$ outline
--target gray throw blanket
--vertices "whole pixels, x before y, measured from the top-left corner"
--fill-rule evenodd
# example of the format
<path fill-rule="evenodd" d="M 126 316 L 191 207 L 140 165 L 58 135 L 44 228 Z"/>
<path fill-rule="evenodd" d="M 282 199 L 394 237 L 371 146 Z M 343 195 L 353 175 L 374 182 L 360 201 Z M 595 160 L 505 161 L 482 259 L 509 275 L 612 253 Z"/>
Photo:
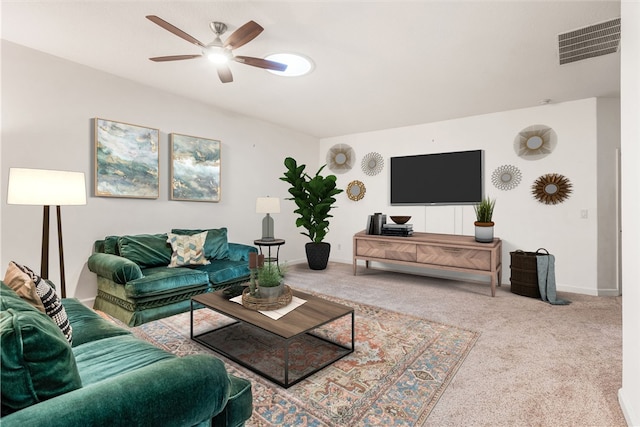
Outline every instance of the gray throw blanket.
<path fill-rule="evenodd" d="M 570 303 L 570 301 L 562 299 L 558 299 L 556 296 L 555 267 L 555 256 L 550 254 L 548 255 L 540 255 L 536 256 L 537 264 L 537 273 L 539 290 L 543 301 L 547 301 L 551 304 L 556 305 L 565 305 Z"/>

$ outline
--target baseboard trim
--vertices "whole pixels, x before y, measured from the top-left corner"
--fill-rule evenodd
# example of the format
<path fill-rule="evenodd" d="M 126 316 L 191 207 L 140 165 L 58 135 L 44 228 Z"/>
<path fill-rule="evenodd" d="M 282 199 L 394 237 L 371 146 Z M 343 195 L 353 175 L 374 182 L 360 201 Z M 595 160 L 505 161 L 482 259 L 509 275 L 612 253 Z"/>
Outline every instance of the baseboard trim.
<path fill-rule="evenodd" d="M 593 296 L 610 297 L 615 297 L 620 296 L 620 292 L 616 289 L 593 289 L 581 288 L 573 286 L 566 285 L 558 283 L 557 286 L 557 291 L 564 292 L 580 294 Z"/>
<path fill-rule="evenodd" d="M 613 297 L 617 297 L 622 295 L 618 289 L 599 289 L 597 293 L 597 296 Z"/>
<path fill-rule="evenodd" d="M 599 296 L 598 290 L 594 289 L 589 289 L 576 287 L 557 283 L 556 288 L 557 292 L 564 292 L 580 294 L 592 296 Z"/>
<path fill-rule="evenodd" d="M 633 409 L 631 405 L 629 404 L 629 400 L 625 398 L 625 393 L 623 388 L 620 388 L 618 392 L 618 399 L 624 416 L 627 423 L 629 427 L 640 427 L 640 418 L 635 414 Z"/>

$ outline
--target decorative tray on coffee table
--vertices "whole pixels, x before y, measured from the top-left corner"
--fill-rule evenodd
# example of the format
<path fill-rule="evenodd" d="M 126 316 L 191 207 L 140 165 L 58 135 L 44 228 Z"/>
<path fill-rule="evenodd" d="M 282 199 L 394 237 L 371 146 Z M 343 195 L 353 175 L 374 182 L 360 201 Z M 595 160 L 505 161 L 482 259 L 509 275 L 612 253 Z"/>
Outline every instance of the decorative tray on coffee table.
<path fill-rule="evenodd" d="M 292 300 L 292 291 L 288 285 L 284 285 L 283 294 L 276 298 L 263 298 L 250 295 L 250 289 L 246 287 L 243 291 L 242 296 L 242 304 L 245 308 L 258 311 L 266 311 L 277 310 L 290 304 Z"/>

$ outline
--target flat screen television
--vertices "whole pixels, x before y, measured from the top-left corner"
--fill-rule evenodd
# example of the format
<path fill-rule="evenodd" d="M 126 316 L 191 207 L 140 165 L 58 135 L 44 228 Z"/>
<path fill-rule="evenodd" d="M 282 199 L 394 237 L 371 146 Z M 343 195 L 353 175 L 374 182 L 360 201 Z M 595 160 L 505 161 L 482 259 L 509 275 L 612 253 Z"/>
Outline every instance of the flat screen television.
<path fill-rule="evenodd" d="M 476 204 L 482 200 L 484 193 L 484 150 L 479 150 L 452 152 L 394 157 L 390 158 L 390 205 L 455 205 Z"/>

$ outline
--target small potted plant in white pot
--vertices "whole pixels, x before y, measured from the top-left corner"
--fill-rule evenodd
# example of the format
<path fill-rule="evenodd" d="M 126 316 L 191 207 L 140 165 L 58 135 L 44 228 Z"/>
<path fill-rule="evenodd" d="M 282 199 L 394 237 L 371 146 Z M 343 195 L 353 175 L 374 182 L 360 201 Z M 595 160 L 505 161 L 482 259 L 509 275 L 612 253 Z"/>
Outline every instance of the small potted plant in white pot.
<path fill-rule="evenodd" d="M 495 199 L 490 199 L 489 197 L 485 197 L 481 202 L 474 206 L 474 210 L 476 215 L 476 221 L 474 222 L 475 228 L 475 240 L 482 243 L 492 243 L 494 236 L 494 222 L 492 221 L 492 217 L 496 201 Z"/>

